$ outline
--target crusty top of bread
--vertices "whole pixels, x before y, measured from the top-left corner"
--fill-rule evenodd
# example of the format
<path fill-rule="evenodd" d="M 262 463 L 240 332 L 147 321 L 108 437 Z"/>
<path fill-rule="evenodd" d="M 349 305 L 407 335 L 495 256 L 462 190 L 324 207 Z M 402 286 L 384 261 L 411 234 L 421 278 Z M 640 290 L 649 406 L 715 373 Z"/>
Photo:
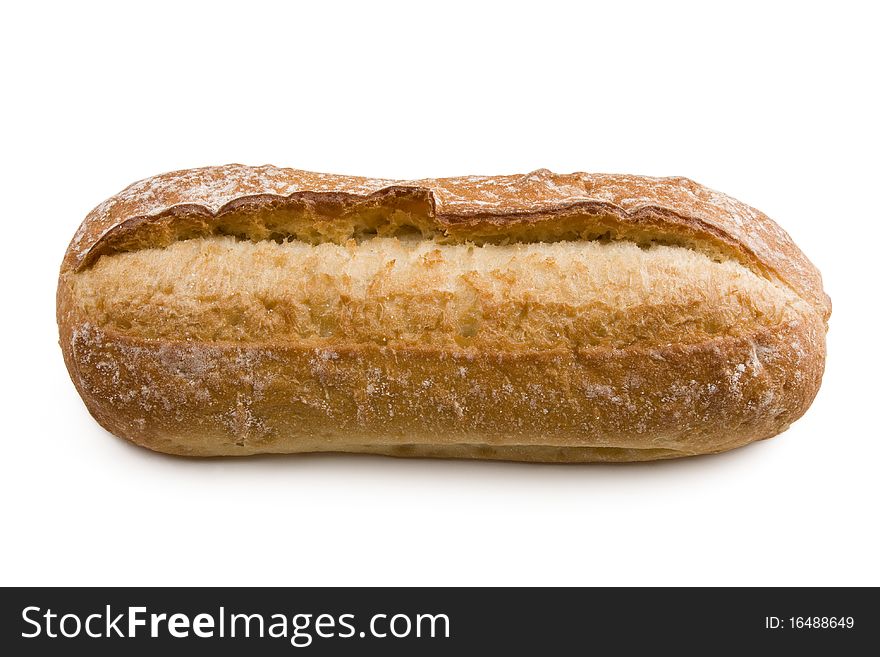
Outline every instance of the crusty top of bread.
<path fill-rule="evenodd" d="M 183 235 L 202 235 L 229 213 L 278 207 L 287 202 L 306 207 L 313 223 L 327 222 L 326 210 L 380 205 L 405 199 L 420 205 L 425 216 L 417 228 L 451 236 L 456 241 L 489 239 L 500 234 L 524 241 L 600 236 L 690 246 L 720 259 L 733 259 L 764 276 L 783 283 L 811 305 L 826 321 L 831 311 L 830 299 L 824 293 L 820 274 L 783 229 L 757 209 L 682 177 L 660 178 L 615 174 L 555 174 L 544 169 L 521 175 L 479 176 L 403 181 L 316 173 L 286 168 L 232 164 L 164 173 L 135 183 L 96 207 L 86 218 L 70 243 L 61 273 L 86 269 L 102 254 L 166 245 Z"/>

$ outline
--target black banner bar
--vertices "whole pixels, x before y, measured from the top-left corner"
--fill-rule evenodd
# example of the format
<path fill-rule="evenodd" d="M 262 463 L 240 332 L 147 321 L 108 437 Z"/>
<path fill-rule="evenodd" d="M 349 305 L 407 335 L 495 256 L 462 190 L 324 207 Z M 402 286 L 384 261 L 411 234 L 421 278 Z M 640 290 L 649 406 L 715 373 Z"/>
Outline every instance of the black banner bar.
<path fill-rule="evenodd" d="M 852 654 L 876 643 L 880 606 L 874 589 L 811 588 L 793 589 L 605 588 L 585 589 L 511 588 L 507 589 L 411 588 L 198 588 L 25 588 L 3 589 L 0 616 L 4 654 L 58 654 L 81 649 L 90 655 L 149 654 L 175 655 L 210 654 L 333 654 L 438 655 L 470 650 L 513 651 L 517 654 L 585 652 L 604 646 L 626 654 L 649 647 L 704 654 L 739 649 L 834 651 L 827 654 Z"/>

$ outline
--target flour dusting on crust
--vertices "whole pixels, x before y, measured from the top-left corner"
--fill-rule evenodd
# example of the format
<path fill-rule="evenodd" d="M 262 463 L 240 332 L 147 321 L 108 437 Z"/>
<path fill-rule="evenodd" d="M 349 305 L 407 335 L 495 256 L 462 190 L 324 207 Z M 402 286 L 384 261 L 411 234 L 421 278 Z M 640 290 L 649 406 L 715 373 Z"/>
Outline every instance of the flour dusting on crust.
<path fill-rule="evenodd" d="M 176 206 L 198 205 L 215 214 L 230 202 L 250 196 L 286 197 L 303 193 L 365 197 L 397 188 L 429 192 L 437 223 L 441 225 L 478 218 L 512 221 L 519 215 L 553 214 L 568 210 L 589 213 L 609 213 L 630 224 L 649 222 L 668 227 L 671 233 L 682 226 L 718 236 L 749 253 L 827 317 L 830 312 L 830 303 L 823 291 L 820 274 L 781 227 L 759 211 L 735 199 L 681 177 L 660 178 L 617 174 L 556 174 L 544 169 L 521 175 L 473 176 L 405 181 L 318 173 L 288 168 L 233 164 L 165 173 L 136 182 L 95 208 L 85 219 L 70 244 L 64 267 L 75 270 L 95 245 L 114 228 L 134 219 L 159 215 Z"/>

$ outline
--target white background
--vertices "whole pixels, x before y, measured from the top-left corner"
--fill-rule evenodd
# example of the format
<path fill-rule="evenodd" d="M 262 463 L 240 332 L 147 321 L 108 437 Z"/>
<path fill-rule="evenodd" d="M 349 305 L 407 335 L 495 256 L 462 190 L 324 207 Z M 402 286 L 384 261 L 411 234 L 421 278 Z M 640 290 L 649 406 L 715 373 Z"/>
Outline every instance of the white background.
<path fill-rule="evenodd" d="M 3 298 L 2 455 L 0 459 L 0 584 L 315 584 L 581 584 L 878 585 L 880 442 L 876 419 L 878 372 L 875 331 L 878 221 L 878 22 L 869 3 L 575 3 L 264 3 L 10 3 L 4 7 L 0 43 L 2 74 Z M 57 343 L 53 303 L 57 270 L 69 239 L 89 209 L 130 182 L 162 171 L 229 162 L 276 165 L 389 178 L 526 172 L 538 168 L 687 176 L 762 209 L 784 226 L 823 273 L 833 304 L 825 381 L 813 408 L 783 436 L 724 455 L 656 464 L 621 466 L 553 466 L 326 455 L 235 460 L 187 460 L 154 454 L 108 435 L 90 418 L 68 378 Z"/>

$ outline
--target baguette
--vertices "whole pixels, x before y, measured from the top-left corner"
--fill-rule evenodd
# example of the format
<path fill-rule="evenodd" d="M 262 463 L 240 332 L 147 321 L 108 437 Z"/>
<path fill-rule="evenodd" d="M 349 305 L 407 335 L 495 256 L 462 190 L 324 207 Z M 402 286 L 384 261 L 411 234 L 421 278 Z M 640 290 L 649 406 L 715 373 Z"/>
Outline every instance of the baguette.
<path fill-rule="evenodd" d="M 91 211 L 73 238 L 62 263 L 56 300 L 60 343 L 70 376 L 92 415 L 107 431 L 154 450 L 178 455 L 209 456 L 326 451 L 552 462 L 641 461 L 719 452 L 779 434 L 806 411 L 822 382 L 829 303 L 819 273 L 781 228 L 756 209 L 686 179 L 540 171 L 524 175 L 398 181 L 322 174 L 269 166 L 228 165 L 167 173 L 135 183 Z"/>

